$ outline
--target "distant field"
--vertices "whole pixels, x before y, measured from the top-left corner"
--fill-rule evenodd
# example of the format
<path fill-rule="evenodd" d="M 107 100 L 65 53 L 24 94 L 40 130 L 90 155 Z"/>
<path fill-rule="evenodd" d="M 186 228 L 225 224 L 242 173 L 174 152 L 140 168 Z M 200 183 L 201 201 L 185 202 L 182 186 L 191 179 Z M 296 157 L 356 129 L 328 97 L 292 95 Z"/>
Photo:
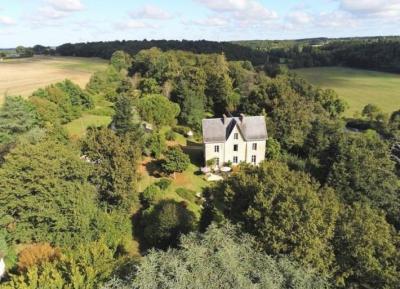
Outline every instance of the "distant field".
<path fill-rule="evenodd" d="M 348 103 L 349 107 L 346 112 L 346 116 L 353 116 L 356 111 L 360 112 L 366 104 L 370 103 L 378 105 L 384 112 L 390 113 L 396 110 L 400 109 L 400 75 L 388 73 L 339 67 L 320 67 L 314 68 L 295 69 L 294 71 L 314 85 L 324 88 L 329 88 L 333 89 Z"/>
<path fill-rule="evenodd" d="M 0 104 L 5 94 L 10 95 L 17 95 L 28 96 L 36 89 L 68 78 L 77 83 L 81 86 L 85 86 L 93 72 L 106 68 L 107 61 L 101 59 L 93 58 L 63 57 L 55 57 L 38 56 L 31 58 L 6 60 L 0 63 Z"/>

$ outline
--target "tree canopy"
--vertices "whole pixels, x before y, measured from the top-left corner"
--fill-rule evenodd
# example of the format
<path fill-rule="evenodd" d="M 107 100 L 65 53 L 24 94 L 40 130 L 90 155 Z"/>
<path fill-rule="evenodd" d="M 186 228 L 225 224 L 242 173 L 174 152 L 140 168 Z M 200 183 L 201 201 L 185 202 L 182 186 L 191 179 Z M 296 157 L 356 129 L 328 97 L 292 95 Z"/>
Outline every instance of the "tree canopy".
<path fill-rule="evenodd" d="M 267 253 L 274 255 L 287 254 L 306 265 L 311 265 L 326 273 L 332 265 L 333 259 L 333 254 L 330 240 L 332 239 L 339 207 L 333 191 L 327 188 L 319 188 L 318 184 L 304 173 L 291 171 L 285 165 L 274 161 L 261 163 L 259 167 L 246 166 L 241 168 L 240 172 L 230 177 L 209 191 L 209 198 L 225 217 L 235 223 L 243 224 L 244 230 L 255 235 Z"/>
<path fill-rule="evenodd" d="M 295 263 L 285 258 L 275 259 L 260 251 L 254 239 L 248 235 L 244 235 L 232 225 L 227 224 L 220 227 L 213 225 L 203 234 L 193 233 L 182 237 L 179 248 L 166 251 L 151 251 L 144 259 L 133 282 L 133 286 L 128 288 L 148 289 L 153 288 L 172 288 L 176 289 L 183 288 L 258 288 L 281 289 L 291 288 L 296 289 L 310 288 L 320 289 L 329 287 L 324 279 L 315 275 L 310 271 L 301 268 Z"/>
<path fill-rule="evenodd" d="M 194 229 L 195 218 L 194 214 L 187 209 L 184 203 L 178 203 L 174 201 L 167 200 L 163 200 L 155 205 L 150 207 L 144 212 L 142 225 L 143 229 L 143 236 L 148 246 L 165 249 L 171 246 L 176 246 L 181 234 L 186 234 Z"/>
<path fill-rule="evenodd" d="M 6 161 L 0 169 L 0 196 L 1 218 L 8 228 L 11 239 L 17 242 L 45 241 L 61 245 L 70 245 L 83 240 L 90 240 L 92 236 L 91 225 L 95 212 L 95 189 L 88 181 L 90 171 L 88 165 L 79 159 L 77 152 L 66 146 L 52 141 L 46 141 L 35 144 L 26 144 L 15 148 L 5 157 Z"/>
<path fill-rule="evenodd" d="M 144 120 L 153 124 L 157 126 L 169 125 L 173 125 L 177 116 L 179 115 L 180 110 L 179 105 L 168 100 L 165 96 L 161 95 L 146 95 L 138 100 L 137 108 L 141 116 Z"/>
<path fill-rule="evenodd" d="M 379 288 L 394 288 L 400 283 L 400 273 L 399 268 L 400 260 L 399 251 L 400 239 L 392 226 L 387 223 L 383 214 L 362 203 L 356 203 L 345 211 L 340 216 L 335 235 L 335 247 L 336 261 L 339 267 L 336 278 L 338 285 L 344 288 L 351 288 L 360 284 L 364 287 Z"/>
<path fill-rule="evenodd" d="M 165 172 L 169 174 L 177 172 L 182 172 L 187 169 L 190 163 L 190 159 L 188 155 L 184 153 L 180 147 L 170 147 L 165 153 L 165 158 L 162 164 L 162 167 Z"/>
<path fill-rule="evenodd" d="M 134 203 L 138 203 L 138 196 L 136 192 L 137 175 L 136 171 L 140 156 L 139 145 L 130 133 L 119 136 L 109 128 L 101 127 L 98 128 L 92 127 L 88 129 L 86 137 L 82 142 L 82 152 L 92 164 L 93 170 L 89 180 L 97 187 L 99 195 L 99 199 L 111 205 L 126 205 L 133 201 Z"/>
<path fill-rule="evenodd" d="M 361 134 L 348 134 L 342 137 L 338 143 L 335 155 L 336 157 L 329 174 L 327 183 L 335 188 L 341 198 L 347 203 L 351 203 L 359 201 L 368 201 L 373 207 L 383 209 L 387 212 L 389 220 L 394 224 L 399 225 L 400 199 L 400 194 L 398 184 L 399 180 L 395 173 L 395 165 L 390 156 L 390 150 L 387 143 L 380 138 L 375 132 Z"/>
<path fill-rule="evenodd" d="M 26 132 L 31 129 L 35 126 L 39 124 L 39 117 L 33 105 L 29 102 L 25 100 L 21 97 L 16 97 L 6 96 L 4 103 L 0 108 L 0 144 L 5 143 L 13 138 L 17 135 Z"/>

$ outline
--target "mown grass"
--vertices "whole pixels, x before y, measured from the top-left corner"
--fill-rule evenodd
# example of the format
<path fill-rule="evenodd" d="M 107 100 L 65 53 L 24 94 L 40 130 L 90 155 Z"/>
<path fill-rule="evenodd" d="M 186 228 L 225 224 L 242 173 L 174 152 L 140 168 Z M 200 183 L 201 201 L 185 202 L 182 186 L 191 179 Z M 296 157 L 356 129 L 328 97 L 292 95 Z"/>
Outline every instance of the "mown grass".
<path fill-rule="evenodd" d="M 317 67 L 313 68 L 305 68 L 292 70 L 314 85 L 324 88 L 329 88 L 333 89 L 338 93 L 340 97 L 346 101 L 349 106 L 344 116 L 353 117 L 357 112 L 361 112 L 365 105 L 371 103 L 377 105 L 386 113 L 390 113 L 400 108 L 400 75 L 396 74 L 373 71 L 356 69 L 341 67 Z"/>
<path fill-rule="evenodd" d="M 71 137 L 76 138 L 81 138 L 86 132 L 86 128 L 90 126 L 97 126 L 108 125 L 111 121 L 111 117 L 109 116 L 98 115 L 88 114 L 84 114 L 83 116 L 77 119 L 76 119 L 69 123 L 64 126 L 68 132 Z"/>

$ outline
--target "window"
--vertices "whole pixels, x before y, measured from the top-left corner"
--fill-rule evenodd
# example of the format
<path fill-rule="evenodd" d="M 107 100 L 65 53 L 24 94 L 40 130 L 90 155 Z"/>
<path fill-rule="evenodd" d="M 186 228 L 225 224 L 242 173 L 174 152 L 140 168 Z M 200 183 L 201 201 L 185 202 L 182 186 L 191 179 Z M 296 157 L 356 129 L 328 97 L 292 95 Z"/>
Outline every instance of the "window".
<path fill-rule="evenodd" d="M 256 164 L 256 155 L 252 155 L 251 160 L 252 163 L 255 164 Z"/>
<path fill-rule="evenodd" d="M 235 156 L 233 158 L 233 163 L 237 164 L 238 162 L 238 158 L 239 157 Z"/>
<path fill-rule="evenodd" d="M 234 138 L 235 140 L 239 139 L 239 134 L 238 133 L 234 133 Z"/>
<path fill-rule="evenodd" d="M 233 151 L 238 151 L 238 144 L 234 144 L 233 147 Z"/>
<path fill-rule="evenodd" d="M 252 145 L 252 149 L 255 150 L 257 150 L 257 143 L 253 143 Z"/>
<path fill-rule="evenodd" d="M 215 162 L 218 167 L 220 165 L 220 161 L 219 158 L 215 158 Z"/>
<path fill-rule="evenodd" d="M 219 147 L 220 146 L 216 145 L 214 147 L 214 152 L 219 153 Z"/>

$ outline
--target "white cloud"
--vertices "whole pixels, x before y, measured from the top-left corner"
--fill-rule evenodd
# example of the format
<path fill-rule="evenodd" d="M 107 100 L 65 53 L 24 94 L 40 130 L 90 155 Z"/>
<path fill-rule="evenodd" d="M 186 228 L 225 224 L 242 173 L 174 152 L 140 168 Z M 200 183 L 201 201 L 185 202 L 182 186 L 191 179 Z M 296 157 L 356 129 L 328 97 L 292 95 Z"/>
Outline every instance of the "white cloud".
<path fill-rule="evenodd" d="M 152 29 L 157 28 L 157 26 L 152 24 L 150 24 L 140 20 L 131 20 L 133 19 L 123 22 L 119 22 L 115 24 L 115 28 L 123 30 L 134 29 Z"/>
<path fill-rule="evenodd" d="M 314 19 L 314 17 L 309 13 L 308 12 L 299 10 L 300 11 L 296 11 L 290 12 L 286 18 L 290 25 L 306 25 L 311 23 Z"/>
<path fill-rule="evenodd" d="M 193 20 L 189 21 L 185 21 L 184 24 L 191 24 L 200 26 L 219 27 L 227 26 L 229 22 L 228 21 L 227 19 L 221 17 L 211 16 L 204 19 Z"/>
<path fill-rule="evenodd" d="M 317 12 L 312 13 L 309 9 L 295 9 L 288 13 L 284 20 L 282 28 L 292 30 L 313 29 L 319 28 L 326 29 L 349 29 L 367 27 L 373 23 L 376 25 L 383 25 L 383 23 L 396 23 L 396 19 L 400 20 L 400 0 L 333 0 L 339 3 L 338 7 L 334 10 L 321 12 L 317 13 Z"/>
<path fill-rule="evenodd" d="M 263 25 L 269 22 L 278 18 L 277 12 L 268 9 L 262 4 L 256 0 L 195 0 L 195 1 L 204 5 L 215 13 L 219 17 L 222 15 L 230 19 L 236 27 L 238 25 L 242 27 Z M 203 22 L 207 22 L 207 19 L 204 19 Z"/>
<path fill-rule="evenodd" d="M 6 16 L 1 16 L 0 14 L 0 24 L 3 25 L 15 25 L 16 23 L 16 22 L 13 18 Z"/>
<path fill-rule="evenodd" d="M 348 28 L 353 28 L 359 25 L 360 21 L 350 13 L 345 11 L 339 10 L 330 11 L 328 12 L 312 13 L 306 10 L 296 10 L 288 13 L 284 20 L 286 21 L 282 25 L 282 29 L 301 31 L 307 29 L 314 29 L 319 27 L 326 28 L 330 28 L 334 29 L 339 28 L 343 29 Z"/>
<path fill-rule="evenodd" d="M 55 10 L 62 11 L 66 12 L 79 11 L 84 9 L 84 5 L 81 2 L 81 0 L 47 0 L 48 4 L 54 8 Z"/>
<path fill-rule="evenodd" d="M 194 0 L 196 1 L 203 4 L 209 8 L 210 9 L 219 12 L 225 12 L 242 10 L 246 9 L 246 8 L 251 1 L 245 0 Z"/>
<path fill-rule="evenodd" d="M 60 19 L 66 16 L 68 13 L 54 9 L 54 8 L 49 6 L 45 6 L 38 9 L 39 14 L 40 18 L 49 19 Z"/>
<path fill-rule="evenodd" d="M 278 17 L 277 13 L 268 9 L 265 7 L 260 3 L 255 1 L 248 1 L 247 6 L 246 8 L 241 10 L 235 11 L 233 13 L 236 17 L 242 21 L 248 22 L 259 21 L 268 21 L 273 19 L 277 19 Z"/>
<path fill-rule="evenodd" d="M 130 13 L 130 16 L 135 19 L 153 19 L 162 20 L 171 19 L 172 15 L 168 12 L 155 5 L 146 5 L 141 8 L 137 10 Z"/>
<path fill-rule="evenodd" d="M 377 18 L 386 17 L 400 17 L 400 0 L 340 0 L 340 9 L 360 17 L 379 17 Z"/>
<path fill-rule="evenodd" d="M 346 12 L 342 11 L 333 11 L 331 12 L 323 12 L 319 14 L 316 18 L 316 24 L 323 27 L 334 28 L 353 28 L 359 25 L 359 21 L 350 14 Z"/>
<path fill-rule="evenodd" d="M 36 13 L 32 13 L 26 16 L 26 17 L 32 24 L 34 28 L 39 28 L 45 26 L 52 26 L 56 27 L 61 25 L 60 21 L 73 13 L 80 11 L 84 9 L 84 7 L 81 0 L 46 0 L 44 5 L 38 8 Z"/>

